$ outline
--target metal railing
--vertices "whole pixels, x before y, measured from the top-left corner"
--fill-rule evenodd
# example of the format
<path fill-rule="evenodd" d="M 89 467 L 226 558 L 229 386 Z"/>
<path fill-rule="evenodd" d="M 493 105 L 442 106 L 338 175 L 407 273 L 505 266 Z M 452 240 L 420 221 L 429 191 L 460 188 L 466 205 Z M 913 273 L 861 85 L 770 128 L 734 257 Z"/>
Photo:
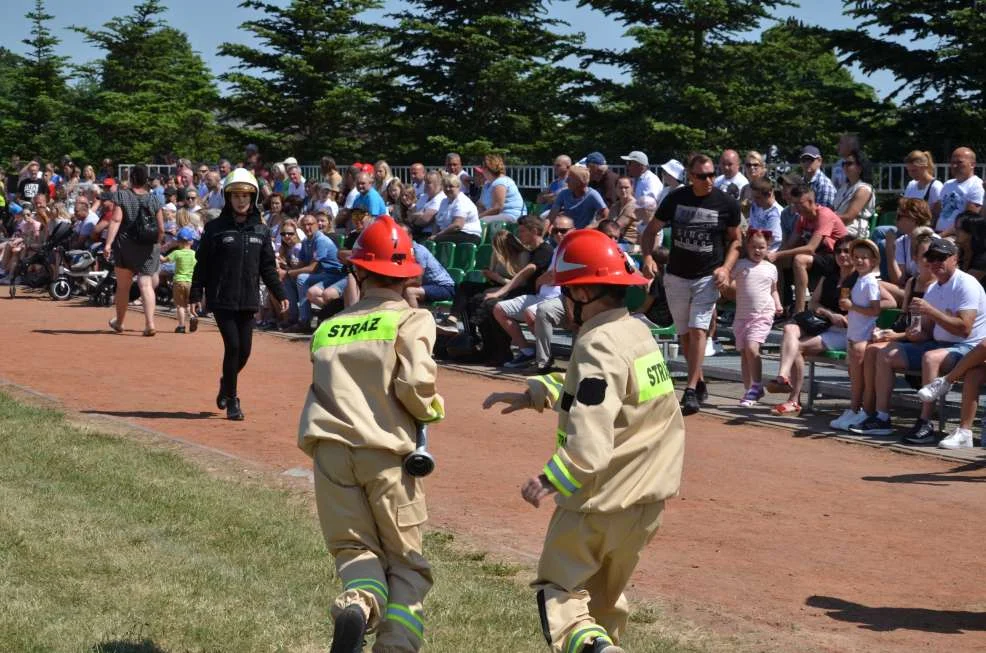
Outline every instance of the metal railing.
<path fill-rule="evenodd" d="M 874 163 L 873 168 L 873 187 L 878 194 L 898 194 L 903 192 L 910 180 L 904 164 Z M 507 176 L 511 177 L 521 190 L 543 190 L 554 180 L 553 166 L 547 165 L 507 165 L 506 170 Z M 148 164 L 150 176 L 170 176 L 175 174 L 176 166 Z M 405 183 L 410 182 L 410 166 L 392 166 L 392 173 Z M 300 166 L 303 175 L 307 178 L 319 178 L 321 168 L 316 164 Z M 948 164 L 936 164 L 936 177 L 943 181 L 950 178 Z M 130 169 L 135 164 L 120 164 L 118 168 L 118 179 L 123 180 L 128 179 Z M 978 164 L 975 169 L 975 174 L 982 178 L 986 177 L 986 164 Z M 625 167 L 621 165 L 610 165 L 609 168 L 622 175 L 625 171 Z M 832 165 L 824 166 L 824 171 L 831 177 Z M 800 170 L 797 164 L 788 164 L 794 173 Z M 442 170 L 444 166 L 430 166 L 426 168 Z M 657 171 L 657 166 L 651 166 L 651 170 Z M 771 169 L 778 167 L 771 165 Z"/>

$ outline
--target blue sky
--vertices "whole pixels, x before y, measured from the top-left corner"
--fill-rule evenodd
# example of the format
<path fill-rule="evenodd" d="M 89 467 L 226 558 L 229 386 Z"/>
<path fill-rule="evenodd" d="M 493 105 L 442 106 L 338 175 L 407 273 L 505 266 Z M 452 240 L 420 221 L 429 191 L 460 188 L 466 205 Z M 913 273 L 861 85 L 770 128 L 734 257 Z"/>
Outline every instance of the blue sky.
<path fill-rule="evenodd" d="M 200 53 L 216 74 L 226 71 L 235 61 L 215 55 L 218 45 L 224 41 L 238 42 L 246 39 L 246 34 L 238 29 L 239 24 L 250 17 L 251 11 L 239 8 L 235 0 L 163 0 L 162 4 L 170 9 L 163 17 L 173 26 L 187 34 L 193 48 Z M 103 0 L 96 5 L 87 5 L 76 0 L 46 0 L 47 11 L 56 17 L 50 25 L 61 40 L 60 53 L 80 63 L 99 57 L 99 52 L 85 43 L 80 35 L 68 29 L 71 24 L 99 28 L 109 17 L 130 14 L 134 4 L 132 0 Z M 551 2 L 549 8 L 553 15 L 570 23 L 573 31 L 585 31 L 588 47 L 612 47 L 623 40 L 623 29 L 615 21 L 592 10 L 578 8 L 573 0 Z M 851 27 L 854 23 L 842 15 L 842 0 L 801 0 L 801 6 L 781 8 L 776 17 L 780 19 L 794 16 L 807 23 L 836 28 Z M 29 21 L 22 15 L 33 8 L 34 0 L 7 0 L 4 9 L 4 21 L 0 22 L 0 43 L 16 52 L 26 52 L 26 47 L 19 42 L 28 35 Z M 870 84 L 883 96 L 893 90 L 893 78 L 885 73 L 867 78 L 857 72 L 856 77 Z M 388 0 L 383 13 L 399 10 L 405 3 Z"/>

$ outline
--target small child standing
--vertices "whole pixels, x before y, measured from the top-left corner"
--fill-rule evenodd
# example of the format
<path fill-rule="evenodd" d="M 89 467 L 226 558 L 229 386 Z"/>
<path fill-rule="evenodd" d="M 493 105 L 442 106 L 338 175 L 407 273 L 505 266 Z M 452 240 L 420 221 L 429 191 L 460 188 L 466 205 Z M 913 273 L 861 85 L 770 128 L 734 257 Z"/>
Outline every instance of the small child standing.
<path fill-rule="evenodd" d="M 178 248 L 171 251 L 163 260 L 174 264 L 173 290 L 173 301 L 177 311 L 178 324 L 174 333 L 185 333 L 191 282 L 196 263 L 196 254 L 192 247 L 193 242 L 197 239 L 197 233 L 193 227 L 187 226 L 181 229 L 177 235 Z M 198 329 L 198 317 L 193 313 L 189 320 L 189 331 L 194 332 Z"/>
<path fill-rule="evenodd" d="M 764 259 L 769 247 L 770 232 L 750 228 L 746 235 L 746 258 L 737 262 L 731 273 L 736 295 L 736 311 L 733 326 L 736 348 L 741 354 L 742 377 L 746 391 L 739 403 L 745 407 L 755 406 L 764 394 L 762 383 L 762 362 L 759 347 L 765 342 L 773 324 L 774 316 L 783 313 L 777 287 L 778 276 L 776 266 Z"/>
<path fill-rule="evenodd" d="M 851 406 L 832 424 L 844 422 L 848 425 L 857 422 L 864 417 L 863 405 L 864 391 L 864 358 L 867 345 L 872 338 L 877 319 L 881 311 L 881 291 L 878 276 L 880 261 L 879 248 L 871 240 L 857 239 L 850 245 L 850 250 L 858 277 L 850 292 L 844 292 L 839 304 L 840 308 L 848 313 L 848 325 L 847 329 L 849 376 L 851 391 Z"/>

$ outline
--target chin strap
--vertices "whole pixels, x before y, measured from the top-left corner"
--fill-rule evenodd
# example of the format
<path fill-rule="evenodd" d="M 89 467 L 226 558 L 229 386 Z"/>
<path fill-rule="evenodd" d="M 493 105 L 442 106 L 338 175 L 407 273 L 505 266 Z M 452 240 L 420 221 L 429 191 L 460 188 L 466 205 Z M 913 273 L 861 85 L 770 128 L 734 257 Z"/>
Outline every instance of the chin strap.
<path fill-rule="evenodd" d="M 575 299 L 571 293 L 570 288 L 564 285 L 561 290 L 562 294 L 573 304 L 573 322 L 578 326 L 582 326 L 583 322 L 582 317 L 582 313 L 583 307 L 600 299 L 606 294 L 604 290 L 599 292 L 588 300 L 583 302 Z"/>

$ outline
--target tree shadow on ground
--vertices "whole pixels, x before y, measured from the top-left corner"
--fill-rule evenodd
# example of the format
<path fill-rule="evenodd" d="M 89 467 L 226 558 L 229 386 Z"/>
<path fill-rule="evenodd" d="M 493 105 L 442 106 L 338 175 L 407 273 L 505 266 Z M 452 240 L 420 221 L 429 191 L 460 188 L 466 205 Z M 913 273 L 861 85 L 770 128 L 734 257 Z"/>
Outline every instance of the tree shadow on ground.
<path fill-rule="evenodd" d="M 981 460 L 960 465 L 944 472 L 903 474 L 890 476 L 864 476 L 861 480 L 889 483 L 924 484 L 922 485 L 944 486 L 953 482 L 986 483 L 986 461 Z M 981 472 L 978 474 L 961 475 L 968 472 Z"/>
<path fill-rule="evenodd" d="M 159 646 L 149 639 L 141 640 L 117 640 L 99 643 L 93 646 L 90 653 L 167 653 L 167 651 Z"/>
<path fill-rule="evenodd" d="M 209 419 L 217 416 L 219 413 L 203 411 L 197 412 L 175 411 L 148 411 L 144 410 L 124 411 L 83 410 L 82 414 L 89 414 L 110 416 L 126 418 L 165 419 Z"/>
<path fill-rule="evenodd" d="M 808 606 L 823 609 L 830 618 L 840 621 L 859 624 L 860 628 L 881 632 L 900 630 L 913 630 L 945 634 L 960 634 L 971 631 L 986 631 L 986 613 L 951 610 L 937 610 L 922 608 L 890 607 L 872 607 L 833 597 L 813 595 L 807 598 L 805 602 Z"/>

